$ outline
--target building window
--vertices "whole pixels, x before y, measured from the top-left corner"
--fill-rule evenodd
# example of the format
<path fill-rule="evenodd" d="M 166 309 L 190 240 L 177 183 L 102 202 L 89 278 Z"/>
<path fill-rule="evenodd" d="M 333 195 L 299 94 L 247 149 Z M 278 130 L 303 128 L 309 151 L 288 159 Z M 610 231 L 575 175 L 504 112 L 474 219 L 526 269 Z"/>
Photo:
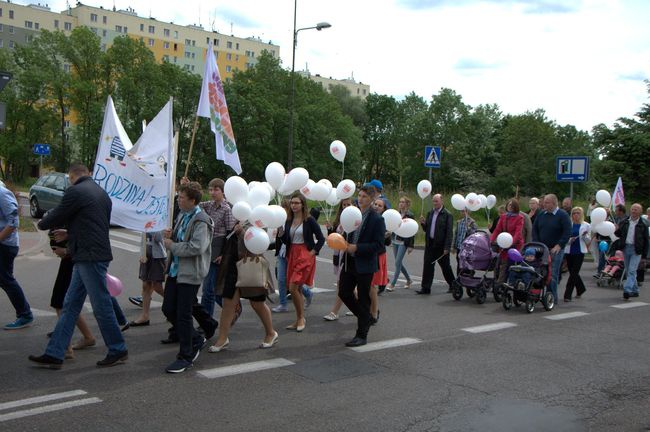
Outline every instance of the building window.
<path fill-rule="evenodd" d="M 154 39 L 151 39 L 151 37 L 148 41 L 149 48 L 150 47 L 154 47 Z"/>
<path fill-rule="evenodd" d="M 70 65 L 66 63 L 63 66 L 64 71 L 68 73 L 69 73 L 71 69 L 70 70 Z"/>
<path fill-rule="evenodd" d="M 275 57 L 276 52 L 274 51 L 276 50 L 272 50 L 271 53 L 272 57 Z"/>
<path fill-rule="evenodd" d="M 174 31 L 174 38 L 177 39 L 178 39 L 178 31 Z"/>
<path fill-rule="evenodd" d="M 165 55 L 164 54 L 163 59 L 165 62 L 169 62 L 169 55 Z"/>
<path fill-rule="evenodd" d="M 9 34 L 14 34 L 14 28 L 13 26 L 9 26 Z"/>
<path fill-rule="evenodd" d="M 123 31 L 125 35 L 128 31 L 128 27 L 126 26 L 124 26 L 124 31 Z"/>
<path fill-rule="evenodd" d="M 232 49 L 232 42 L 230 41 L 227 42 L 227 47 L 228 49 Z"/>
<path fill-rule="evenodd" d="M 144 24 L 140 24 L 140 31 L 143 32 L 144 30 Z"/>
<path fill-rule="evenodd" d="M 65 128 L 69 128 L 70 126 L 70 122 L 69 120 L 65 120 L 64 122 L 64 126 Z"/>
<path fill-rule="evenodd" d="M 25 21 L 25 26 L 26 28 L 30 28 L 30 30 L 33 26 L 33 23 L 30 21 Z"/>
<path fill-rule="evenodd" d="M 232 55 L 231 53 L 227 53 L 227 60 L 232 60 Z"/>
<path fill-rule="evenodd" d="M 148 31 L 150 34 L 154 34 L 155 32 L 155 26 L 150 26 L 148 27 Z"/>
<path fill-rule="evenodd" d="M 103 16 L 102 18 L 102 22 L 103 24 L 107 24 L 107 16 Z"/>
<path fill-rule="evenodd" d="M 190 69 L 190 65 L 188 64 L 184 64 L 183 68 L 186 70 L 189 70 Z"/>
<path fill-rule="evenodd" d="M 362 93 L 364 94 L 362 95 L 366 95 L 366 89 L 363 89 Z"/>
<path fill-rule="evenodd" d="M 191 53 L 187 51 L 186 50 L 184 54 L 185 58 L 190 58 L 190 55 Z"/>
<path fill-rule="evenodd" d="M 91 31 L 96 35 L 98 35 L 98 29 L 93 27 L 91 27 Z"/>
<path fill-rule="evenodd" d="M 25 35 L 25 42 L 27 43 L 31 43 L 33 40 L 33 35 Z"/>
<path fill-rule="evenodd" d="M 100 49 L 102 52 L 106 52 L 106 44 L 104 43 L 102 43 L 100 47 Z"/>
<path fill-rule="evenodd" d="M 4 16 L 2 14 L 2 8 L 0 8 L 0 17 Z"/>
<path fill-rule="evenodd" d="M 191 40 L 187 39 L 185 39 L 185 45 L 189 46 L 191 44 Z"/>
<path fill-rule="evenodd" d="M 206 39 L 206 44 L 210 45 L 208 44 L 210 44 L 210 39 L 208 36 Z"/>
<path fill-rule="evenodd" d="M 176 65 L 177 61 L 177 56 L 174 56 L 174 62 Z"/>
<path fill-rule="evenodd" d="M 227 66 L 226 67 L 226 72 L 231 72 L 232 70 L 231 66 L 229 65 Z"/>
<path fill-rule="evenodd" d="M 35 30 L 39 30 L 40 26 L 39 23 L 34 23 L 35 27 Z"/>
<path fill-rule="evenodd" d="M 59 20 L 54 20 L 54 27 L 57 29 L 59 29 Z"/>
<path fill-rule="evenodd" d="M 64 25 L 64 29 L 67 31 L 71 31 L 72 29 L 72 23 L 68 22 L 65 22 Z"/>
<path fill-rule="evenodd" d="M 192 53 L 191 56 L 192 59 L 195 59 L 195 53 Z"/>
<path fill-rule="evenodd" d="M 250 51 L 246 50 L 245 53 L 246 56 L 250 56 Z"/>
<path fill-rule="evenodd" d="M 195 71 L 195 65 L 191 65 L 191 70 L 194 71 Z"/>
<path fill-rule="evenodd" d="M 118 25 L 115 26 L 115 31 L 119 33 L 122 33 L 122 26 Z"/>
<path fill-rule="evenodd" d="M 169 49 L 170 47 L 170 43 L 168 42 L 164 42 L 164 49 Z"/>
<path fill-rule="evenodd" d="M 15 11 L 11 10 L 9 12 L 9 17 L 10 19 L 14 19 L 14 12 Z M 11 44 L 10 45 L 11 47 Z"/>
<path fill-rule="evenodd" d="M 239 55 L 236 55 L 235 57 L 235 61 L 239 61 Z"/>
<path fill-rule="evenodd" d="M 192 40 L 192 46 L 195 46 L 196 45 L 196 41 L 194 40 Z"/>
<path fill-rule="evenodd" d="M 91 12 L 90 17 L 91 22 L 97 22 L 98 18 L 97 14 L 92 13 Z"/>
<path fill-rule="evenodd" d="M 170 37 L 170 30 L 168 29 L 164 29 L 164 37 Z"/>
<path fill-rule="evenodd" d="M 174 43 L 174 48 L 173 46 L 174 51 L 177 51 L 178 49 L 178 44 L 176 43 Z"/>
<path fill-rule="evenodd" d="M 219 39 L 214 38 L 216 39 L 214 39 L 214 44 L 215 46 L 219 46 Z"/>
<path fill-rule="evenodd" d="M 3 24 L 0 23 L 0 32 L 3 32 Z"/>
<path fill-rule="evenodd" d="M 13 40 L 10 40 L 9 43 L 9 48 L 12 49 L 15 47 L 15 44 Z"/>
<path fill-rule="evenodd" d="M 239 43 L 236 43 L 236 50 L 239 50 Z"/>
<path fill-rule="evenodd" d="M 4 44 L 3 45 L 3 41 L 4 40 L 0 39 L 0 48 L 3 48 Z"/>
<path fill-rule="evenodd" d="M 102 36 L 105 37 L 107 36 L 107 30 L 103 29 L 105 30 L 102 30 Z"/>

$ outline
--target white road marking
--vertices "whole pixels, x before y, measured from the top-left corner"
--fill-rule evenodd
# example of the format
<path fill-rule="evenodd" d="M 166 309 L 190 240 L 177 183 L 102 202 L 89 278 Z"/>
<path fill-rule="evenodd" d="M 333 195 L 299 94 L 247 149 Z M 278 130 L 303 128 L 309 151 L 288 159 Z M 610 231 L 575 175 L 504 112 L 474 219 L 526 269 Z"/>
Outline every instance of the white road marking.
<path fill-rule="evenodd" d="M 132 241 L 137 243 L 141 243 L 141 236 L 129 234 L 123 233 L 125 232 L 114 231 L 110 231 L 110 235 L 116 237 Z"/>
<path fill-rule="evenodd" d="M 74 390 L 65 392 L 57 393 L 35 397 L 15 401 L 0 403 L 0 411 L 14 408 L 29 405 L 61 399 L 68 398 L 76 396 L 86 395 L 88 392 L 81 390 Z"/>
<path fill-rule="evenodd" d="M 589 315 L 589 313 L 577 311 L 575 312 L 563 313 L 561 314 L 546 316 L 543 318 L 550 320 L 561 320 L 568 319 Z"/>
<path fill-rule="evenodd" d="M 311 288 L 311 290 L 312 293 L 318 293 L 333 292 L 337 290 L 333 289 L 330 289 L 324 288 L 315 287 Z"/>
<path fill-rule="evenodd" d="M 623 303 L 609 306 L 611 307 L 621 309 L 625 309 L 639 307 L 648 305 L 648 303 L 642 302 L 630 302 L 626 303 Z"/>
<path fill-rule="evenodd" d="M 111 246 L 131 252 L 137 253 L 141 253 L 141 248 L 137 246 L 136 246 L 126 243 L 112 239 L 110 239 Z"/>
<path fill-rule="evenodd" d="M 384 349 L 421 343 L 422 341 L 421 339 L 413 338 L 400 338 L 396 339 L 369 343 L 363 346 L 349 348 L 352 350 L 358 352 L 366 352 L 380 350 Z"/>
<path fill-rule="evenodd" d="M 480 333 L 494 331 L 514 327 L 518 326 L 516 323 L 508 322 L 499 322 L 497 323 L 490 324 L 479 326 L 471 327 L 460 329 L 470 333 Z"/>
<path fill-rule="evenodd" d="M 2 422 L 16 419 L 45 413 L 91 404 L 102 402 L 99 398 L 94 397 L 92 398 L 82 399 L 73 401 L 39 407 L 0 415 L 0 422 Z"/>
<path fill-rule="evenodd" d="M 37 317 L 46 317 L 57 316 L 55 312 L 50 311 L 31 308 L 32 314 Z"/>
<path fill-rule="evenodd" d="M 206 378 L 212 379 L 241 374 L 288 366 L 295 364 L 295 363 L 283 358 L 279 358 L 275 359 L 246 363 L 235 365 L 216 368 L 203 370 L 196 372 L 200 375 Z"/>

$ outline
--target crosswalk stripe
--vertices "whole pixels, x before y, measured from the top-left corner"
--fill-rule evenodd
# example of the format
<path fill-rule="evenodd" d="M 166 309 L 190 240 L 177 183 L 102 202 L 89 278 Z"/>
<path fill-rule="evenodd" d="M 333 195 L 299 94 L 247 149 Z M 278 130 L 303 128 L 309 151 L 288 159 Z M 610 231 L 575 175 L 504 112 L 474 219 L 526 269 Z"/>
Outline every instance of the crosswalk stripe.
<path fill-rule="evenodd" d="M 133 245 L 116 240 L 112 239 L 110 239 L 111 246 L 131 252 L 137 253 L 141 253 L 141 248 Z"/>
<path fill-rule="evenodd" d="M 410 345 L 420 343 L 423 341 L 421 339 L 413 338 L 400 338 L 396 339 L 382 341 L 369 343 L 363 346 L 349 348 L 352 350 L 358 352 L 367 352 L 402 346 Z"/>
<path fill-rule="evenodd" d="M 574 318 L 589 315 L 589 313 L 577 311 L 575 312 L 563 313 L 561 314 L 545 316 L 544 318 L 550 320 L 561 320 Z"/>
<path fill-rule="evenodd" d="M 480 333 L 494 331 L 514 327 L 518 325 L 516 323 L 508 322 L 501 322 L 479 326 L 464 328 L 460 330 L 462 330 L 471 333 Z"/>
<path fill-rule="evenodd" d="M 203 370 L 196 372 L 200 375 L 206 378 L 212 379 L 241 374 L 277 368 L 294 365 L 296 363 L 283 358 L 277 358 L 275 359 L 246 363 L 235 365 Z"/>
<path fill-rule="evenodd" d="M 22 410 L 0 415 L 0 422 L 2 422 L 16 419 L 45 413 L 91 404 L 102 402 L 99 398 L 94 397 L 92 398 L 82 399 L 34 408 L 30 409 Z"/>
<path fill-rule="evenodd" d="M 112 236 L 132 241 L 138 243 L 142 242 L 141 241 L 141 236 L 129 234 L 127 234 L 123 232 L 115 231 L 111 231 L 110 234 Z"/>
<path fill-rule="evenodd" d="M 65 392 L 57 393 L 35 397 L 15 401 L 0 403 L 0 411 L 14 408 L 22 406 L 52 401 L 53 400 L 68 398 L 76 396 L 86 395 L 88 393 L 83 390 L 74 390 Z"/>
<path fill-rule="evenodd" d="M 31 308 L 32 314 L 37 317 L 46 317 L 57 316 L 55 312 L 50 311 Z"/>
<path fill-rule="evenodd" d="M 644 306 L 648 305 L 648 303 L 642 302 L 631 302 L 627 303 L 623 303 L 609 306 L 611 307 L 621 309 L 635 308 L 636 307 Z"/>

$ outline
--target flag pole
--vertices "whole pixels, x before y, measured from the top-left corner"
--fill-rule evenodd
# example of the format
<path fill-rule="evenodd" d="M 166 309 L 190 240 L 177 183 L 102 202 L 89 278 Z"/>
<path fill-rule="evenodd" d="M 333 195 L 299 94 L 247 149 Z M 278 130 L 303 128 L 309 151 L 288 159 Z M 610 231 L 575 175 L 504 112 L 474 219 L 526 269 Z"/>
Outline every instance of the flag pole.
<path fill-rule="evenodd" d="M 168 212 L 168 216 L 169 228 L 173 230 L 173 226 L 174 222 L 173 219 L 174 203 L 174 199 L 176 192 L 176 178 L 175 180 L 176 172 L 176 164 L 173 165 L 175 166 L 171 166 L 168 172 L 171 174 L 171 183 L 169 199 Z M 177 154 L 179 137 L 178 132 L 176 132 L 174 136 L 174 154 Z"/>
<path fill-rule="evenodd" d="M 191 159 L 193 147 L 195 139 L 195 135 L 198 127 L 198 122 L 199 118 L 196 114 L 194 124 L 192 132 L 191 142 L 190 145 L 184 173 L 184 177 L 187 177 Z M 176 148 L 177 146 L 177 141 L 176 143 Z"/>

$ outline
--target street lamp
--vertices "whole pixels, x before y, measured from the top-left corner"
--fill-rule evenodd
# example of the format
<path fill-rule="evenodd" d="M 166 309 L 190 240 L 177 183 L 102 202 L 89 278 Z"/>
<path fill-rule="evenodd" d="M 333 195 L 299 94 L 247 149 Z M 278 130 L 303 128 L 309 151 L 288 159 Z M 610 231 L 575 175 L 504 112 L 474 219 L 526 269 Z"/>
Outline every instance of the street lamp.
<path fill-rule="evenodd" d="M 293 136 L 293 120 L 295 96 L 295 55 L 297 43 L 298 32 L 304 30 L 315 29 L 319 31 L 326 28 L 330 28 L 332 25 L 326 22 L 321 22 L 314 26 L 296 29 L 296 18 L 297 0 L 294 1 L 294 17 L 293 40 L 292 65 L 291 74 L 291 88 L 289 112 L 289 125 L 288 148 L 288 159 L 287 170 L 292 170 Z"/>

